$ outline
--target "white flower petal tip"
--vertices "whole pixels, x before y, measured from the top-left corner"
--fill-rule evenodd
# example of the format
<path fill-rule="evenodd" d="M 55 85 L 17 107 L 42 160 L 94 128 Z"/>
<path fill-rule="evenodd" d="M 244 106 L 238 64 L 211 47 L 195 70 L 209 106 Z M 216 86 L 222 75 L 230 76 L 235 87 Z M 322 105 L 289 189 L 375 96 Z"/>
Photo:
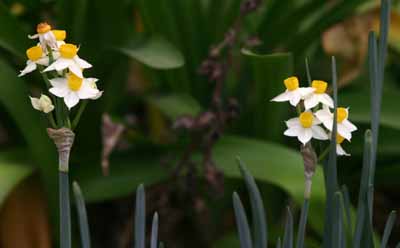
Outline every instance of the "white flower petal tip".
<path fill-rule="evenodd" d="M 40 98 L 38 98 L 30 97 L 31 103 L 34 109 L 43 112 L 47 114 L 54 110 L 54 106 L 52 103 L 51 99 L 47 96 L 43 94 L 42 94 Z"/>
<path fill-rule="evenodd" d="M 330 139 L 324 129 L 319 126 L 319 122 L 315 120 L 316 118 L 313 113 L 309 112 L 304 112 L 297 118 L 293 118 L 285 122 L 288 128 L 284 133 L 285 136 L 293 137 L 297 137 L 300 142 L 304 145 L 308 143 L 312 138 L 320 140 L 325 140 Z"/>
<path fill-rule="evenodd" d="M 342 156 L 351 156 L 350 154 L 346 153 L 346 152 L 339 143 L 338 145 L 337 143 L 336 147 L 336 151 L 337 155 Z"/>

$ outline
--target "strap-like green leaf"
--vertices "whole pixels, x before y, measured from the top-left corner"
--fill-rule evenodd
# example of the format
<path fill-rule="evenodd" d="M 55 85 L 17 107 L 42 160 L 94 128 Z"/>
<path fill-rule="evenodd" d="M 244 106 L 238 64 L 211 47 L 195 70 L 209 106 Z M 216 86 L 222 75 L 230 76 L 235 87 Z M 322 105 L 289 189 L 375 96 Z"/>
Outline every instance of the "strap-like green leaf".
<path fill-rule="evenodd" d="M 251 237 L 250 230 L 244 208 L 238 195 L 235 191 L 233 194 L 233 202 L 236 221 L 236 223 L 238 230 L 239 238 L 241 246 L 241 248 L 252 248 L 252 242 Z"/>

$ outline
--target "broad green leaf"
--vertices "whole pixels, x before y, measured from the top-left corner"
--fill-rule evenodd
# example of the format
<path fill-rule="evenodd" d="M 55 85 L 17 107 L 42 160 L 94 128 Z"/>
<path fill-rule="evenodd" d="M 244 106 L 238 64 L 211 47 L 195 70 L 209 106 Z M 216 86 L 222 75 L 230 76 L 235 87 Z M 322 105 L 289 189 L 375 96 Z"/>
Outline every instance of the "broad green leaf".
<path fill-rule="evenodd" d="M 163 38 L 159 37 L 152 37 L 150 38 L 142 39 L 139 41 L 134 41 L 124 47 L 117 49 L 122 53 L 150 67 L 157 69 L 172 69 L 182 67 L 184 64 L 184 60 L 183 56 L 180 51 L 176 49 L 173 45 Z"/>
<path fill-rule="evenodd" d="M 358 92 L 354 92 L 344 93 L 339 95 L 339 102 L 340 106 L 349 107 L 350 109 L 349 119 L 352 121 L 362 123 L 370 123 L 370 101 L 369 92 L 362 91 Z M 384 126 L 390 127 L 396 129 L 400 129 L 400 116 L 398 113 L 398 99 L 400 99 L 400 92 L 395 90 L 385 91 L 383 92 L 381 109 L 380 124 Z"/>
<path fill-rule="evenodd" d="M 0 47 L 7 50 L 20 58 L 24 58 L 24 51 L 29 48 L 29 44 L 34 45 L 34 42 L 30 42 L 28 38 L 26 33 L 16 18 L 12 16 L 6 6 L 2 3 L 0 3 Z M 32 32 L 34 29 L 32 27 Z"/>
<path fill-rule="evenodd" d="M 201 107 L 197 101 L 189 95 L 166 95 L 168 96 L 152 97 L 148 100 L 153 104 L 164 114 L 172 120 L 174 120 L 180 116 L 184 115 L 188 115 L 195 116 L 201 111 Z"/>
<path fill-rule="evenodd" d="M 300 207 L 303 203 L 304 185 L 304 179 L 303 162 L 299 153 L 283 146 L 273 143 L 259 141 L 257 140 L 233 136 L 228 136 L 221 139 L 216 146 L 213 152 L 214 158 L 218 168 L 222 169 L 224 173 L 227 177 L 238 178 L 242 178 L 240 170 L 236 166 L 235 158 L 239 156 L 255 179 L 280 187 L 291 196 Z M 76 179 L 80 184 L 83 192 L 88 202 L 102 201 L 128 195 L 133 192 L 138 185 L 142 183 L 149 185 L 165 180 L 168 176 L 168 172 L 160 165 L 161 158 L 153 155 L 146 158 L 141 158 L 138 154 L 128 158 L 111 159 L 110 170 L 110 175 L 105 178 L 102 177 L 100 170 L 86 170 L 78 168 L 73 172 Z M 309 223 L 317 230 L 322 230 L 325 194 L 323 177 L 321 168 L 318 167 L 313 178 L 313 185 L 310 206 Z"/>
<path fill-rule="evenodd" d="M 253 92 L 249 93 L 250 97 L 249 102 L 251 111 L 249 114 L 253 120 L 249 123 L 253 123 L 253 127 L 249 130 L 252 130 L 254 135 L 261 138 L 266 138 L 270 140 L 277 141 L 282 140 L 282 132 L 284 127 L 283 122 L 288 112 L 287 104 L 280 104 L 269 101 L 274 97 L 284 92 L 285 88 L 282 82 L 291 75 L 293 71 L 293 59 L 291 53 L 282 53 L 267 55 L 256 54 L 248 50 L 242 50 L 242 53 L 250 63 L 253 77 L 254 88 Z M 249 121 L 246 117 L 246 122 L 250 122 Z"/>
<path fill-rule="evenodd" d="M 18 72 L 10 67 L 10 66 L 0 59 L 0 103 L 10 115 L 15 122 L 16 127 L 18 128 L 26 142 L 29 150 L 37 165 L 39 168 L 46 186 L 50 205 L 56 210 L 58 196 L 57 195 L 57 167 L 55 146 L 51 142 L 47 135 L 45 127 L 40 120 L 41 113 L 34 110 L 30 103 L 29 96 L 30 94 L 25 82 L 16 76 Z M 54 216 L 57 213 L 53 212 Z"/>
<path fill-rule="evenodd" d="M 21 161 L 21 158 L 23 158 L 23 153 L 19 152 L 9 151 L 5 152 L 4 151 L 0 153 L 0 207 L 5 199 L 15 186 L 28 176 L 33 172 L 33 168 L 25 161 Z"/>

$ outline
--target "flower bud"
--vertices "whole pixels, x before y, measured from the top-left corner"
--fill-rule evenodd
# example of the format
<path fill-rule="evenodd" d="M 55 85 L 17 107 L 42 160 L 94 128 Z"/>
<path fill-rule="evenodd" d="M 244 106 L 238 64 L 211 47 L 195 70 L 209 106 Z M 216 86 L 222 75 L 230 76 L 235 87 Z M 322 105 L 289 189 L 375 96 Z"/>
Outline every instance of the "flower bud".
<path fill-rule="evenodd" d="M 54 106 L 52 103 L 51 99 L 47 96 L 42 94 L 40 98 L 38 98 L 30 97 L 33 108 L 39 111 L 41 111 L 47 114 L 54 110 Z"/>

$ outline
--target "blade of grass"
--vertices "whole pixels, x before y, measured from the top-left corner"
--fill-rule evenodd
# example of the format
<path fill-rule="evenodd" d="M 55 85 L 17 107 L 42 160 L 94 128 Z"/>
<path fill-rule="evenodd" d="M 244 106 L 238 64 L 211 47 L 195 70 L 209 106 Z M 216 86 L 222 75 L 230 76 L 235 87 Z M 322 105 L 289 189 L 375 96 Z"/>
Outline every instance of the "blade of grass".
<path fill-rule="evenodd" d="M 371 160 L 370 159 L 372 147 L 372 142 L 371 131 L 367 130 L 365 133 L 364 143 L 363 166 L 362 170 L 360 187 L 358 201 L 357 213 L 355 230 L 353 238 L 353 247 L 356 248 L 360 247 L 360 243 L 362 238 L 362 234 L 364 230 L 365 221 L 369 221 L 366 217 L 368 210 L 367 201 L 367 197 L 369 185 L 368 186 L 369 178 L 369 172 L 370 164 Z"/>
<path fill-rule="evenodd" d="M 252 214 L 254 237 L 254 248 L 267 248 L 267 229 L 265 212 L 262 199 L 258 188 L 253 177 L 248 171 L 246 167 L 242 161 L 238 157 L 237 159 L 240 170 L 245 180 L 246 186 L 249 193 L 252 210 Z"/>
<path fill-rule="evenodd" d="M 285 230 L 283 240 L 283 248 L 292 248 L 293 246 L 293 217 L 289 207 L 287 207 L 287 217 L 285 226 Z"/>
<path fill-rule="evenodd" d="M 151 248 L 157 248 L 158 240 L 158 227 L 159 217 L 157 212 L 156 212 L 153 217 L 152 227 L 151 236 Z"/>
<path fill-rule="evenodd" d="M 79 219 L 79 224 L 80 232 L 81 236 L 82 248 L 89 248 L 91 247 L 90 240 L 90 235 L 87 216 L 84 198 L 82 194 L 81 190 L 77 182 L 73 182 L 73 190 L 75 198 L 75 201 Z"/>
<path fill-rule="evenodd" d="M 337 79 L 336 62 L 335 57 L 332 57 L 332 84 L 333 88 L 334 108 L 334 117 L 331 138 L 330 145 L 330 149 L 328 161 L 324 163 L 324 167 L 325 185 L 327 194 L 327 198 L 325 212 L 324 239 L 324 247 L 331 247 L 332 242 L 331 237 L 333 222 L 333 215 L 334 193 L 338 190 L 337 173 L 337 167 L 336 146 L 337 124 L 337 111 L 336 111 L 338 103 L 337 102 Z"/>
<path fill-rule="evenodd" d="M 388 218 L 386 222 L 383 236 L 381 244 L 381 248 L 386 248 L 388 241 L 392 231 L 394 225 L 396 220 L 396 211 L 391 211 Z"/>
<path fill-rule="evenodd" d="M 307 221 L 309 206 L 309 199 L 305 199 L 304 202 L 301 213 L 301 215 L 299 223 L 299 228 L 297 238 L 296 248 L 303 248 L 304 246 L 305 233 Z"/>
<path fill-rule="evenodd" d="M 281 248 L 281 241 L 280 237 L 278 237 L 276 245 L 276 248 Z"/>
<path fill-rule="evenodd" d="M 135 226 L 134 231 L 135 229 L 135 248 L 145 248 L 145 199 L 145 195 L 144 186 L 140 185 L 137 190 L 136 195 L 136 199 L 135 220 Z"/>
<path fill-rule="evenodd" d="M 237 193 L 235 191 L 233 194 L 233 202 L 236 221 L 238 229 L 240 244 L 241 244 L 241 248 L 252 248 L 252 244 L 250 231 L 247 218 L 242 204 L 240 199 Z"/>
<path fill-rule="evenodd" d="M 354 232 L 353 231 L 353 224 L 351 218 L 351 205 L 350 198 L 347 186 L 345 185 L 343 185 L 341 190 L 343 197 L 344 210 L 345 210 L 346 221 L 349 228 L 350 233 Z"/>

